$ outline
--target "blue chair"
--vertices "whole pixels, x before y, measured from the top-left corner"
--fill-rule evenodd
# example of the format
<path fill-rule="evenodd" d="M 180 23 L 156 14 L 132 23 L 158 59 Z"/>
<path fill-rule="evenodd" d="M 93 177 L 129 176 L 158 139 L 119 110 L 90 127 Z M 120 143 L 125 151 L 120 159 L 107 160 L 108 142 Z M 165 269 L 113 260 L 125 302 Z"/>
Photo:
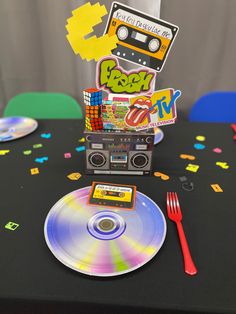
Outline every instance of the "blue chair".
<path fill-rule="evenodd" d="M 189 121 L 194 122 L 215 122 L 236 123 L 236 92 L 232 91 L 226 92 L 228 91 L 216 92 L 211 92 L 206 94 L 199 98 L 193 106 L 189 115 Z"/>

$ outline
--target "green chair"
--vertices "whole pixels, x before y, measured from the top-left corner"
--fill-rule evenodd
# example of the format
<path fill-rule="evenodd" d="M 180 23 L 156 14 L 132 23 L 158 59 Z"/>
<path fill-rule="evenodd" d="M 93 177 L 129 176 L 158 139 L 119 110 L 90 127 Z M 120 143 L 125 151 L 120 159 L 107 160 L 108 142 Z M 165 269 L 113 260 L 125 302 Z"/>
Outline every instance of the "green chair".
<path fill-rule="evenodd" d="M 65 94 L 59 93 L 35 92 L 30 93 L 25 93 L 19 94 L 12 98 L 8 103 L 4 111 L 3 115 L 4 117 L 15 116 L 24 116 L 39 119 L 82 119 L 83 117 L 82 111 L 80 106 L 74 98 Z"/>

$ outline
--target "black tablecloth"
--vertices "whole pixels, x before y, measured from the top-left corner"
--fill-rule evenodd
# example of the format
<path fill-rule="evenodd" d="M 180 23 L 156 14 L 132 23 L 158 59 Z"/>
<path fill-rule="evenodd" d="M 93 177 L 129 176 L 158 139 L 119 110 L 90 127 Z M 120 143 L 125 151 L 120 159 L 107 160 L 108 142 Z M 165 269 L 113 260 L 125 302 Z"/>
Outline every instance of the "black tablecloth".
<path fill-rule="evenodd" d="M 9 153 L 0 157 L 1 198 L 0 203 L 0 257 L 0 313 L 119 313 L 164 313 L 168 312 L 205 313 L 236 313 L 236 264 L 235 235 L 236 214 L 234 190 L 236 177 L 235 164 L 236 148 L 232 138 L 232 130 L 228 124 L 203 124 L 177 123 L 176 125 L 163 127 L 165 138 L 155 149 L 154 158 L 154 170 L 162 172 L 170 176 L 170 180 L 164 181 L 157 177 L 117 176 L 83 176 L 84 164 L 84 152 L 76 152 L 75 148 L 82 144 L 77 141 L 83 136 L 83 121 L 73 120 L 39 120 L 39 128 L 32 134 L 19 140 L 0 144 L 0 149 L 10 149 Z M 96 278 L 80 274 L 64 266 L 52 254 L 45 243 L 43 231 L 44 221 L 49 210 L 62 196 L 78 188 L 90 185 L 93 180 L 137 185 L 137 189 L 151 198 L 160 206 L 167 220 L 167 237 L 162 248 L 152 261 L 139 269 L 128 274 L 111 278 Z M 198 275 L 191 277 L 184 273 L 182 255 L 175 225 L 166 217 L 166 191 L 177 191 L 182 207 L 184 228 L 189 242 L 193 258 L 198 268 Z M 179 180 L 180 176 L 186 176 L 194 182 L 194 190 L 190 192 L 184 191 Z M 196 135 L 204 135 L 206 148 L 198 151 L 193 147 Z M 200 165 L 198 172 L 194 174 L 184 169 L 189 162 Z M 79 172 L 83 174 L 79 181 L 71 181 L 66 176 L 73 172 Z M 7 230 L 4 226 L 10 220 L 20 225 L 15 231 Z M 189 161 L 178 158 L 181 153 L 195 155 L 197 160 Z M 224 192 L 215 194 L 210 185 L 218 182 Z M 229 168 L 225 170 L 215 165 L 217 161 L 228 162 Z M 48 156 L 48 161 L 42 164 L 37 164 L 34 159 L 43 156 Z M 30 175 L 30 168 L 37 168 L 41 172 L 37 175 Z M 40 138 L 41 133 L 51 133 L 51 139 Z M 223 151 L 219 155 L 211 150 L 219 146 Z M 64 159 L 65 152 L 72 152 L 72 158 Z M 33 149 L 31 145 L 42 143 L 44 147 Z M 23 155 L 24 150 L 33 150 L 31 155 Z"/>

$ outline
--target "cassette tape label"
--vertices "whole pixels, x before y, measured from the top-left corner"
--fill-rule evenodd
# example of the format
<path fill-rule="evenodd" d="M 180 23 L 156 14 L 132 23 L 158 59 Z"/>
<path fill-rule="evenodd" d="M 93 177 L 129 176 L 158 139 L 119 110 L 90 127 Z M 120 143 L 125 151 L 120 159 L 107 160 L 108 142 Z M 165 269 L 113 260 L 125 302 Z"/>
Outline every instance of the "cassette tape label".
<path fill-rule="evenodd" d="M 117 48 L 112 50 L 112 54 L 122 59 L 153 69 L 158 72 L 161 71 L 173 42 L 178 31 L 178 27 L 167 22 L 148 15 L 116 2 L 114 2 L 111 9 L 106 29 L 106 33 L 110 36 L 116 35 L 118 38 Z"/>
<path fill-rule="evenodd" d="M 172 31 L 168 28 L 162 25 L 158 25 L 155 23 L 151 21 L 141 17 L 133 14 L 121 9 L 116 10 L 113 15 L 114 19 L 119 20 L 126 23 L 136 27 L 140 29 L 154 34 L 171 40 L 173 38 Z M 115 22 L 114 25 L 115 27 Z"/>

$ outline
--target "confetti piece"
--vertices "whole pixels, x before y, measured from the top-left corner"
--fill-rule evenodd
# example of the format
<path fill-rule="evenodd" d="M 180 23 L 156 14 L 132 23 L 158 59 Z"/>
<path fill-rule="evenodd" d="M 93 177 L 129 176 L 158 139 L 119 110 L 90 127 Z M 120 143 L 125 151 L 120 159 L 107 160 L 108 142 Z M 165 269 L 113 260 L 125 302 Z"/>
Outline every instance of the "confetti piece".
<path fill-rule="evenodd" d="M 195 149 L 199 150 L 203 150 L 205 147 L 206 146 L 200 143 L 195 143 L 194 146 Z"/>
<path fill-rule="evenodd" d="M 23 154 L 25 155 L 29 155 L 33 152 L 31 150 L 27 150 L 22 152 L 24 153 Z"/>
<path fill-rule="evenodd" d="M 14 231 L 19 227 L 19 224 L 12 222 L 8 222 L 5 226 L 6 229 Z"/>
<path fill-rule="evenodd" d="M 186 170 L 193 172 L 195 172 L 195 174 L 198 170 L 200 166 L 195 164 L 188 164 L 186 168 Z"/>
<path fill-rule="evenodd" d="M 179 177 L 180 182 L 186 182 L 188 180 L 186 176 L 183 176 Z"/>
<path fill-rule="evenodd" d="M 52 135 L 50 134 L 52 133 L 43 133 L 42 135 L 41 133 L 41 138 L 50 139 Z"/>
<path fill-rule="evenodd" d="M 75 180 L 79 180 L 81 176 L 81 174 L 79 173 L 72 173 L 66 176 L 69 178 L 69 179 L 74 181 Z"/>
<path fill-rule="evenodd" d="M 216 153 L 222 153 L 222 149 L 220 148 L 214 148 L 212 151 Z"/>
<path fill-rule="evenodd" d="M 227 162 L 216 162 L 216 165 L 222 168 L 223 169 L 228 169 L 229 168 L 229 164 L 228 166 Z"/>
<path fill-rule="evenodd" d="M 195 160 L 195 156 L 191 155 L 181 154 L 179 157 L 182 159 Z"/>
<path fill-rule="evenodd" d="M 78 152 L 86 151 L 85 150 L 85 146 L 79 146 L 74 149 Z"/>
<path fill-rule="evenodd" d="M 0 155 L 5 155 L 9 153 L 11 151 L 9 150 L 0 150 Z"/>
<path fill-rule="evenodd" d="M 205 139 L 205 136 L 198 135 L 197 137 L 196 135 L 196 140 L 199 141 L 205 141 L 206 137 Z"/>
<path fill-rule="evenodd" d="M 182 183 L 181 186 L 185 191 L 189 191 L 188 192 L 193 190 L 194 188 L 194 183 L 188 180 L 189 179 L 185 176 L 181 176 L 183 177 L 179 177 L 180 182 Z"/>
<path fill-rule="evenodd" d="M 34 175 L 39 174 L 39 169 L 37 168 L 32 168 L 30 169 L 31 175 Z"/>
<path fill-rule="evenodd" d="M 85 142 L 85 138 L 83 137 L 78 140 L 78 141 L 82 143 Z"/>
<path fill-rule="evenodd" d="M 231 126 L 234 132 L 236 133 L 236 124 L 231 124 Z"/>
<path fill-rule="evenodd" d="M 181 183 L 183 184 L 181 185 L 184 190 L 189 192 L 190 191 L 194 190 L 194 183 L 192 182 L 183 182 L 185 183 Z"/>
<path fill-rule="evenodd" d="M 37 158 L 36 157 L 35 162 L 41 163 L 45 163 L 43 162 L 48 161 L 48 157 L 46 156 L 44 157 Z"/>
<path fill-rule="evenodd" d="M 154 176 L 159 177 L 163 180 L 165 180 L 163 181 L 169 180 L 169 176 L 160 172 L 154 172 Z"/>
<path fill-rule="evenodd" d="M 67 158 L 71 158 L 71 153 L 64 153 L 64 158 L 69 159 Z"/>
<path fill-rule="evenodd" d="M 217 184 L 211 184 L 212 189 L 216 192 L 223 192 L 222 188 Z"/>
<path fill-rule="evenodd" d="M 39 144 L 35 144 L 34 143 L 33 148 L 41 148 L 43 146 L 40 142 Z"/>

